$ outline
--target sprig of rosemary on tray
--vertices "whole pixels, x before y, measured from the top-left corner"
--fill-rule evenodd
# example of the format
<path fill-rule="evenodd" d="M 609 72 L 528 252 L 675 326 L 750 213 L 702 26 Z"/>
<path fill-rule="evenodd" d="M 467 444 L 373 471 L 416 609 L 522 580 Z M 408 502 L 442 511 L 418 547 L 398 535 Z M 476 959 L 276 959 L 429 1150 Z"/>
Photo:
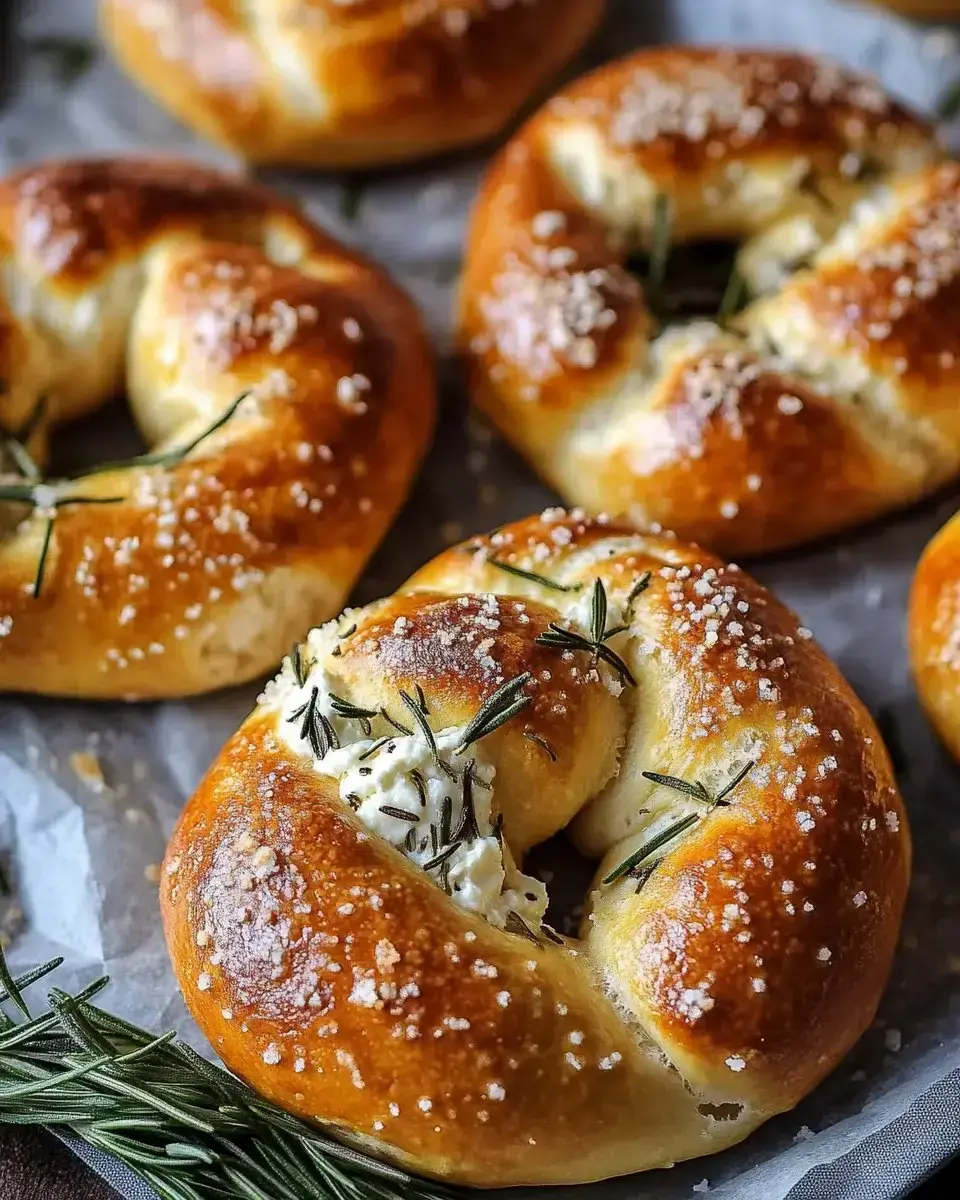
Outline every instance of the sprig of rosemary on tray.
<path fill-rule="evenodd" d="M 55 959 L 13 980 L 0 950 L 0 1003 L 10 1000 L 24 1018 L 17 1023 L 0 1008 L 0 1124 L 29 1124 L 61 1127 L 126 1164 L 164 1200 L 203 1200 L 221 1196 L 262 1200 L 448 1200 L 454 1194 L 442 1185 L 422 1180 L 340 1145 L 318 1130 L 268 1103 L 223 1069 L 208 1062 L 170 1033 L 157 1037 L 91 1003 L 109 982 L 102 978 L 74 995 L 51 988 L 48 1011 L 34 1018 L 22 993 L 57 970 L 63 960 Z"/>
<path fill-rule="evenodd" d="M 636 687 L 636 680 L 626 663 L 607 643 L 612 637 L 627 630 L 629 626 L 621 624 L 611 628 L 606 627 L 608 602 L 603 582 L 599 578 L 595 580 L 591 601 L 591 627 L 589 637 L 551 621 L 547 632 L 536 637 L 536 643 L 565 652 L 585 652 L 589 654 L 594 667 L 601 660 L 607 663 L 617 674 L 621 682 Z"/>
<path fill-rule="evenodd" d="M 642 771 L 643 777 L 658 785 L 669 788 L 691 797 L 705 805 L 704 811 L 686 814 L 644 843 L 602 880 L 605 885 L 609 885 L 629 876 L 638 878 L 638 892 L 646 882 L 656 865 L 645 868 L 641 865 L 656 852 L 686 832 L 717 807 L 729 805 L 728 798 L 756 765 L 756 761 L 750 761 L 716 794 L 712 796 L 701 781 L 690 782 L 677 777 L 654 772 Z"/>

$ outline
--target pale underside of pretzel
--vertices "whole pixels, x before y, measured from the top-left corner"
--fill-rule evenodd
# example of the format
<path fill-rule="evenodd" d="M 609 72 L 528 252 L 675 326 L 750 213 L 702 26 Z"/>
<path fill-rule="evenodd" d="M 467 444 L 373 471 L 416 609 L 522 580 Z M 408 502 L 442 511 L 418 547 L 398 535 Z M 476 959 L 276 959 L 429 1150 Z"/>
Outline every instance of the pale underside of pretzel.
<path fill-rule="evenodd" d="M 960 377 L 960 167 L 937 164 L 940 152 L 927 128 L 866 79 L 797 55 L 667 49 L 640 53 L 580 80 L 546 105 L 510 142 L 490 170 L 474 214 L 461 290 L 461 339 L 473 398 L 562 496 L 593 511 L 621 512 L 734 555 L 759 553 L 813 539 L 912 501 L 955 475 L 960 465 L 960 432 L 953 400 Z M 716 298 L 702 319 L 683 323 L 662 312 L 670 277 L 668 250 L 687 247 L 688 268 L 701 242 L 738 242 L 737 271 L 751 302 L 721 317 Z M 642 283 L 625 268 L 634 255 L 651 255 Z"/>
<path fill-rule="evenodd" d="M 260 675 L 310 625 L 335 613 L 405 497 L 430 435 L 435 399 L 430 355 L 413 307 L 383 273 L 334 242 L 283 200 L 265 190 L 192 164 L 148 160 L 63 163 L 32 168 L 0 184 L 0 252 L 4 268 L 0 304 L 0 421 L 7 435 L 19 434 L 42 466 L 51 427 L 89 412 L 125 389 L 151 455 L 66 482 L 34 484 L 29 460 L 14 446 L 5 456 L 0 491 L 28 494 L 27 503 L 3 503 L 0 548 L 0 688 L 56 694 L 131 698 L 188 695 Z"/>
<path fill-rule="evenodd" d="M 604 9 L 604 0 L 312 0 L 254 0 L 226 6 L 216 0 L 100 0 L 101 26 L 117 57 L 136 82 L 182 120 L 206 136 L 253 161 L 318 167 L 354 167 L 422 157 L 492 136 L 559 71 L 591 35 Z"/>
<path fill-rule="evenodd" d="M 890 965 L 909 874 L 910 837 L 886 752 L 867 713 L 797 619 L 743 572 L 687 545 L 555 509 L 444 553 L 394 595 L 320 628 L 285 664 L 188 805 L 166 855 L 160 899 L 171 956 L 189 1007 L 225 1063 L 273 1101 L 420 1171 L 482 1186 L 580 1182 L 668 1164 L 734 1144 L 771 1115 L 795 1105 L 837 1062 L 871 1021 Z M 578 938 L 563 938 L 544 924 L 544 884 L 522 873 L 525 852 L 566 827 L 580 851 L 599 862 Z"/>

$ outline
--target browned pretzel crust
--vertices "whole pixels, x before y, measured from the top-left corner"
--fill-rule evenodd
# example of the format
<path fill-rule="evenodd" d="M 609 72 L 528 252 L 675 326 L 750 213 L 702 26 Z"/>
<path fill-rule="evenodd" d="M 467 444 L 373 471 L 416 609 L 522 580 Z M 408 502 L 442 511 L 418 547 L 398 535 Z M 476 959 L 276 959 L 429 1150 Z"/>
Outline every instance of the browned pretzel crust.
<path fill-rule="evenodd" d="M 261 674 L 310 625 L 335 613 L 403 501 L 426 446 L 434 413 L 434 384 L 429 352 L 413 306 L 379 269 L 337 244 L 276 194 L 190 163 L 145 160 L 60 163 L 31 168 L 0 183 L 0 247 L 5 269 L 0 299 L 0 424 L 14 432 L 39 413 L 30 445 L 42 460 L 50 426 L 89 411 L 125 385 L 138 423 L 157 450 L 174 452 L 201 438 L 189 455 L 172 454 L 168 464 L 125 467 L 41 490 L 36 507 L 5 503 L 0 514 L 0 689 L 96 697 L 180 696 L 237 683 Z M 33 596 L 49 516 L 56 511 L 39 596 Z M 249 395 L 220 429 L 201 437 L 243 392 Z M 64 496 L 120 502 L 50 507 Z"/>
<path fill-rule="evenodd" d="M 799 55 L 677 48 L 641 52 L 579 80 L 546 105 L 513 139 L 491 167 L 473 216 L 461 293 L 461 343 L 474 400 L 562 496 L 593 511 L 621 512 L 736 556 L 764 552 L 820 537 L 913 500 L 955 475 L 960 465 L 960 435 L 953 399 L 960 381 L 960 167 L 934 165 L 940 154 L 929 130 L 867 79 Z M 669 241 L 674 246 L 716 239 L 743 242 L 737 263 L 754 300 L 732 320 L 660 324 L 653 314 L 659 296 L 624 270 L 628 257 Z"/>
<path fill-rule="evenodd" d="M 604 0 L 250 0 L 226 5 L 218 0 L 101 0 L 101 27 L 119 60 L 137 83 L 186 124 L 225 147 L 255 162 L 318 167 L 369 166 L 433 154 L 492 136 L 560 70 L 592 33 L 604 8 Z"/>

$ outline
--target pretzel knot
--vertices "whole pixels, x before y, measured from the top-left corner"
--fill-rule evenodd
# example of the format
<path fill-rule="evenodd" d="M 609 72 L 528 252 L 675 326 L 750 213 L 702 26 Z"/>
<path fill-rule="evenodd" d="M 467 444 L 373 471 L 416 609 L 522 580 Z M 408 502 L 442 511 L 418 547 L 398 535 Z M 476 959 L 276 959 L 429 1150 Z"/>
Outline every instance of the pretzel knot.
<path fill-rule="evenodd" d="M 592 33 L 604 8 L 604 0 L 250 0 L 225 6 L 220 0 L 100 0 L 101 26 L 110 46 L 132 78 L 170 111 L 200 133 L 253 161 L 288 165 L 357 167 L 420 157 L 491 137 L 560 70 Z"/>
<path fill-rule="evenodd" d="M 483 1186 L 580 1182 L 672 1163 L 730 1145 L 811 1090 L 869 1025 L 888 971 L 906 892 L 911 847 L 887 755 L 867 712 L 792 615 L 747 575 L 692 547 L 557 509 L 441 554 L 393 596 L 317 629 L 289 660 L 187 806 L 167 853 L 160 898 L 172 958 L 191 1011 L 227 1064 L 273 1101 L 420 1171 Z M 577 937 L 565 937 L 547 924 L 547 887 L 522 869 L 527 849 L 566 828 L 583 855 L 599 863 Z"/>
<path fill-rule="evenodd" d="M 336 243 L 284 201 L 263 189 L 194 165 L 146 160 L 70 163 L 32 168 L 0 184 L 0 251 L 5 265 L 0 307 L 0 422 L 7 434 L 0 490 L 0 689 L 93 697 L 175 697 L 238 683 L 261 674 L 305 627 L 336 612 L 406 495 L 433 425 L 434 387 L 429 352 L 412 305 L 382 273 Z M 125 384 L 139 428 L 153 447 L 149 454 L 52 483 L 40 477 L 50 428 L 98 407 Z"/>
<path fill-rule="evenodd" d="M 960 167 L 936 164 L 940 154 L 929 130 L 868 80 L 802 57 L 767 53 L 669 49 L 639 53 L 577 82 L 545 106 L 506 147 L 489 172 L 473 217 L 461 295 L 461 342 L 475 400 L 563 497 L 592 511 L 622 512 L 735 555 L 768 551 L 835 531 L 918 498 L 958 472 L 960 444 L 952 400 L 960 379 Z M 717 242 L 740 248 L 717 279 Z"/>

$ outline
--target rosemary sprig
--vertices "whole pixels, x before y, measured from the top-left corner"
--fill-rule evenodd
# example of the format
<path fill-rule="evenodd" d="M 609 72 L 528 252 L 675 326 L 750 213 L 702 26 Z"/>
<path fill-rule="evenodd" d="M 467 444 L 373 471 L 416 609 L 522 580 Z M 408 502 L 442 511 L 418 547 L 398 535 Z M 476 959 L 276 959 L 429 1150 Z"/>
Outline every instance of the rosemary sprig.
<path fill-rule="evenodd" d="M 300 687 L 306 686 L 307 672 L 302 655 L 302 648 L 300 643 L 296 643 L 292 649 L 290 655 L 290 659 L 296 683 Z"/>
<path fill-rule="evenodd" d="M 13 980 L 0 951 L 0 1001 L 11 999 L 24 1016 L 19 1024 L 0 1011 L 0 1123 L 58 1126 L 123 1161 L 165 1200 L 203 1200 L 219 1196 L 263 1200 L 296 1200 L 308 1196 L 325 1200 L 449 1200 L 451 1193 L 444 1186 L 418 1179 L 339 1144 L 315 1128 L 274 1107 L 220 1067 L 207 1062 L 171 1034 L 158 1037 L 90 1003 L 108 982 L 103 978 L 74 996 L 53 989 L 47 1013 L 33 1018 L 22 993 L 61 965 L 59 958 Z"/>
<path fill-rule="evenodd" d="M 607 597 L 602 581 L 598 578 L 595 582 L 591 605 L 591 639 L 555 623 L 550 624 L 547 632 L 538 636 L 535 642 L 561 651 L 586 652 L 590 654 L 594 665 L 601 659 L 609 664 L 622 682 L 636 687 L 636 681 L 625 661 L 606 644 L 607 640 L 626 630 L 627 626 L 621 625 L 608 629 L 604 629 L 607 613 Z"/>
<path fill-rule="evenodd" d="M 528 731 L 523 734 L 525 739 L 539 746 L 554 764 L 558 761 L 558 756 L 547 740 L 536 734 Z"/>
<path fill-rule="evenodd" d="M 454 753 L 461 754 L 471 745 L 492 733 L 521 712 L 531 703 L 531 696 L 521 694 L 523 688 L 532 678 L 531 673 L 525 673 L 503 683 L 486 701 L 465 729 L 460 745 Z"/>
<path fill-rule="evenodd" d="M 609 885 L 630 874 L 648 857 L 696 824 L 700 819 L 700 813 L 691 813 L 670 825 L 657 836 L 642 844 L 639 848 L 602 880 L 605 885 Z"/>
<path fill-rule="evenodd" d="M 331 691 L 328 695 L 335 715 L 340 718 L 348 720 L 355 720 L 360 724 L 365 736 L 369 737 L 372 729 L 371 720 L 379 715 L 377 710 L 363 708 L 343 699 Z"/>
<path fill-rule="evenodd" d="M 545 576 L 516 566 L 499 558 L 488 556 L 485 561 L 490 565 L 512 575 L 551 590 L 564 593 L 575 593 L 582 590 L 582 584 L 563 585 Z"/>
<path fill-rule="evenodd" d="M 287 723 L 292 723 L 301 718 L 300 738 L 309 742 L 314 756 L 321 760 L 329 752 L 340 748 L 340 741 L 332 724 L 319 707 L 319 689 L 314 685 L 308 700 L 294 711 L 287 719 Z"/>
<path fill-rule="evenodd" d="M 699 780 L 692 783 L 677 777 L 654 772 L 642 772 L 643 776 L 653 782 L 689 796 L 706 805 L 706 811 L 690 813 L 679 819 L 653 838 L 643 844 L 603 880 L 603 884 L 610 884 L 634 873 L 641 864 L 658 850 L 691 828 L 717 807 L 728 803 L 727 798 L 757 764 L 751 760 L 713 797 Z M 644 873 L 640 886 L 652 872 L 651 868 Z"/>
<path fill-rule="evenodd" d="M 101 463 L 78 473 L 74 478 L 84 478 L 122 469 L 177 465 L 232 418 L 240 406 L 252 393 L 244 391 L 205 429 L 184 446 L 166 451 L 148 453 L 124 460 L 117 460 Z"/>
<path fill-rule="evenodd" d="M 651 584 L 652 580 L 652 572 L 648 570 L 641 576 L 636 581 L 627 598 L 626 605 L 627 612 L 631 611 L 636 601 L 647 591 Z"/>

